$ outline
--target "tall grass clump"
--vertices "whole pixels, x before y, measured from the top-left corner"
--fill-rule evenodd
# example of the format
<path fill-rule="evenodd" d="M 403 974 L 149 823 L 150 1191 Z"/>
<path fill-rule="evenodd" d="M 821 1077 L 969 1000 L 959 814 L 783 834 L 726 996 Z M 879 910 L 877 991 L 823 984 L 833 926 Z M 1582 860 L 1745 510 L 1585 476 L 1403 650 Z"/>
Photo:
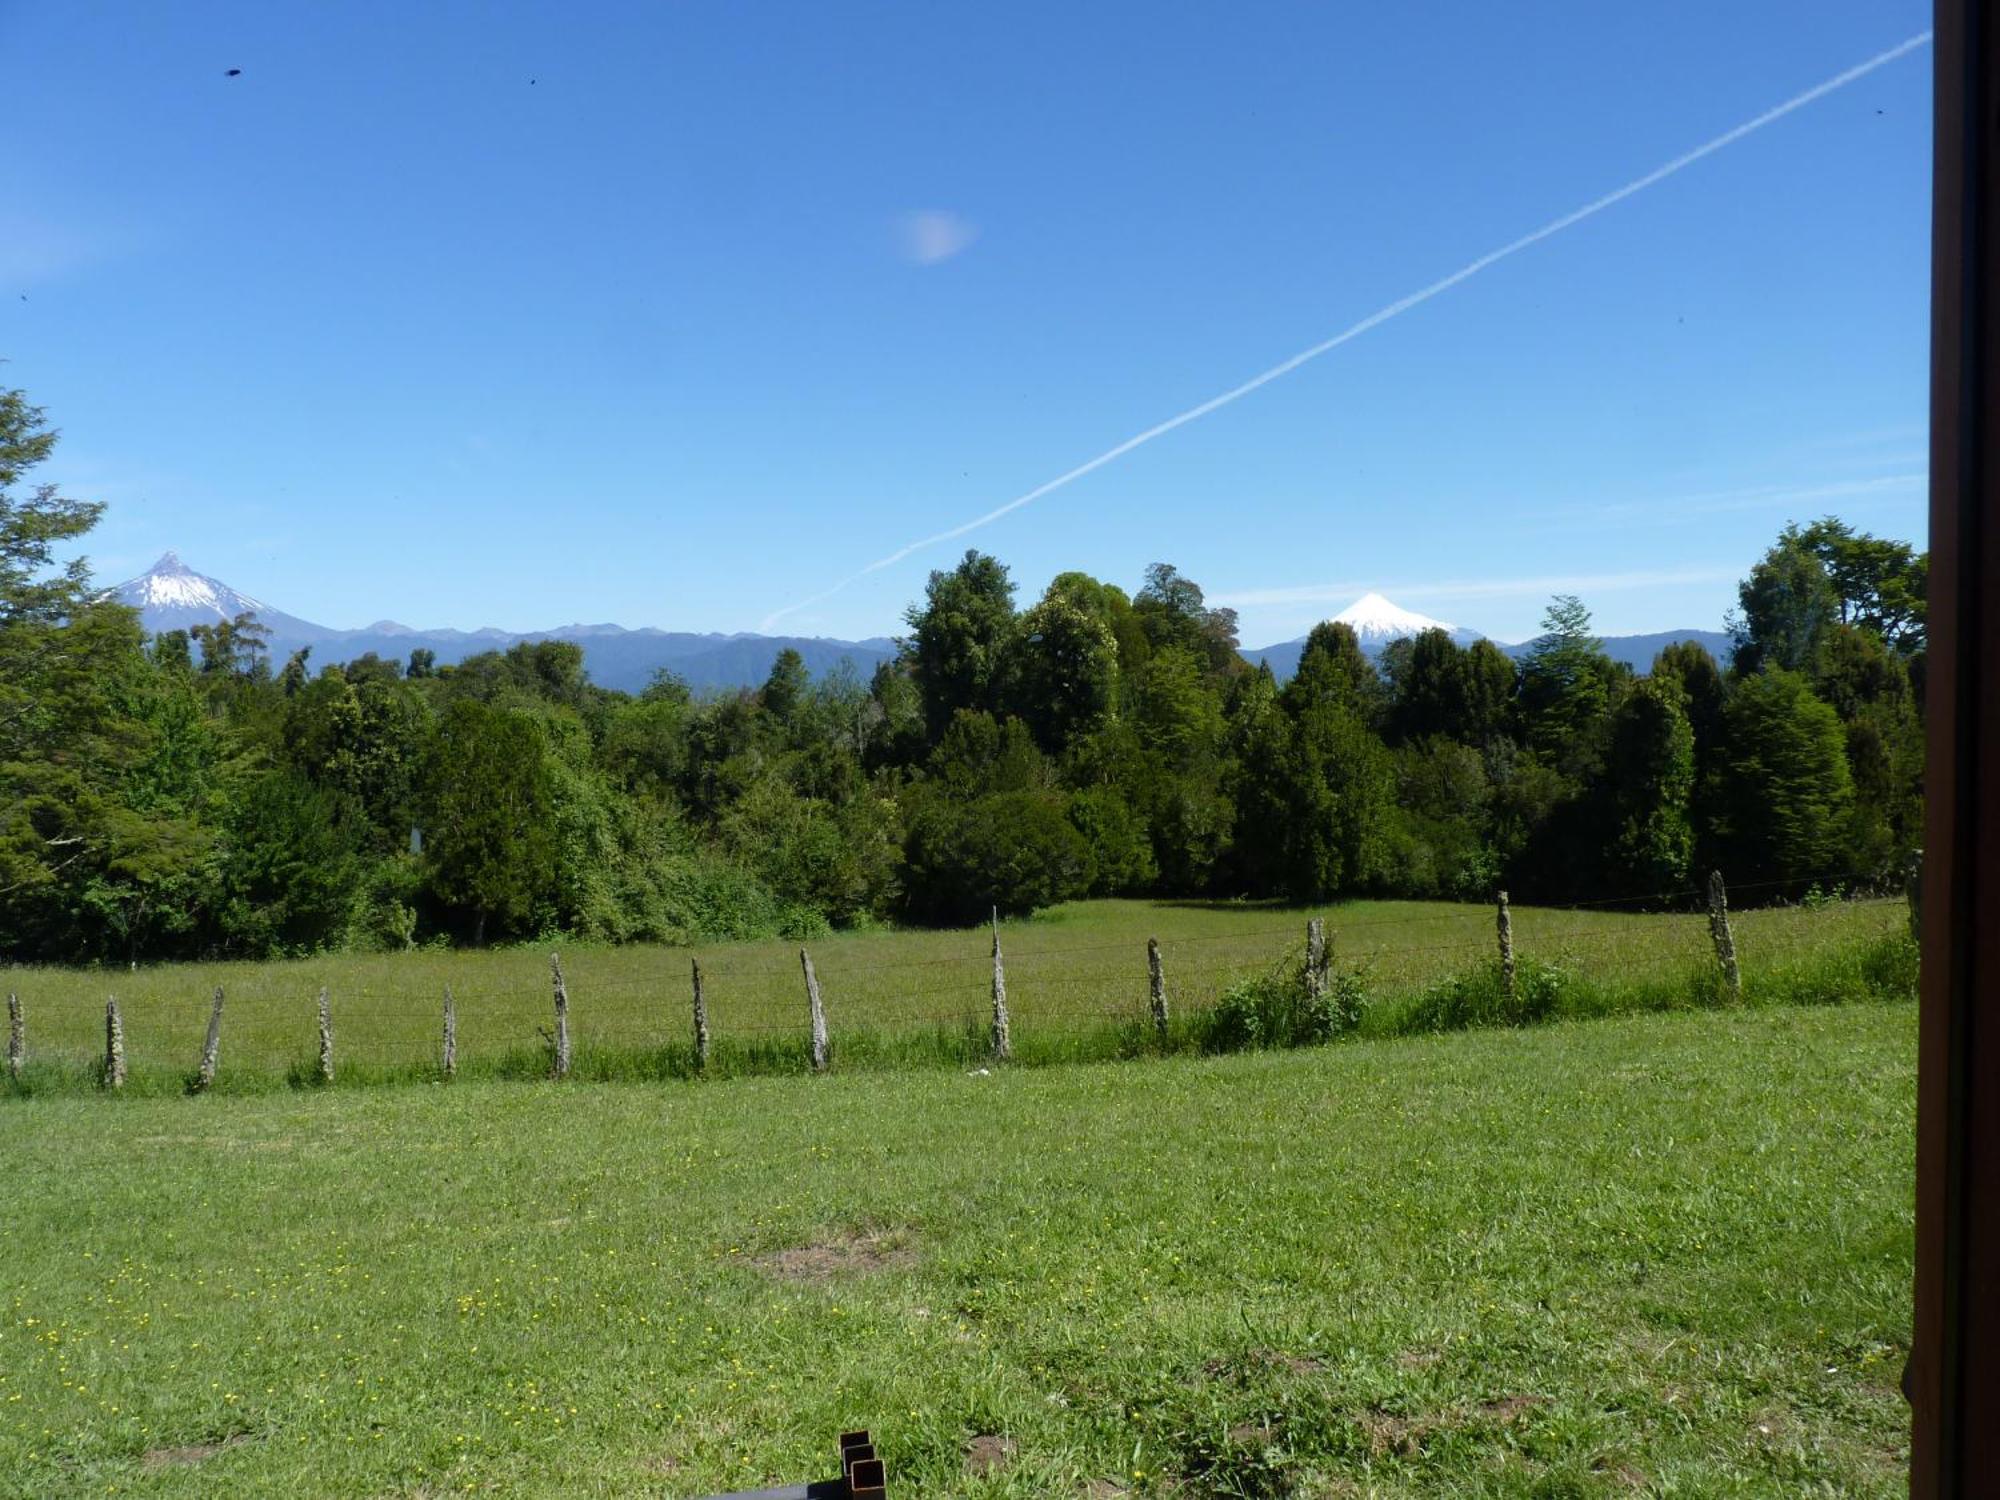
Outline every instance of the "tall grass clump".
<path fill-rule="evenodd" d="M 1329 973 L 1324 990 L 1315 995 L 1303 965 L 1280 965 L 1263 974 L 1244 979 L 1227 987 L 1214 1004 L 1194 1017 L 1191 1039 L 1197 1050 L 1211 1053 L 1321 1045 L 1356 1031 L 1367 1002 L 1366 969 L 1359 967 Z"/>

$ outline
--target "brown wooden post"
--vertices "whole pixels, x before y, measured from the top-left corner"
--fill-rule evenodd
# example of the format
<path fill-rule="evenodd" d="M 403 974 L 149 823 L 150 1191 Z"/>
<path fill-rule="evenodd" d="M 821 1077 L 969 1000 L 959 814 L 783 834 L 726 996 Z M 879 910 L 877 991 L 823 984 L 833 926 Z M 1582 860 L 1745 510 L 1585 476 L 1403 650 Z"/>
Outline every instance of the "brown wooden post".
<path fill-rule="evenodd" d="M 196 1076 L 189 1091 L 197 1094 L 205 1092 L 213 1085 L 219 1058 L 219 1043 L 225 993 L 220 985 L 215 990 L 204 1044 Z"/>
<path fill-rule="evenodd" d="M 1725 883 L 1720 870 L 1711 870 L 1708 887 L 1709 919 L 1712 941 L 1730 999 L 1741 1000 L 1742 981 L 1728 912 Z"/>
<path fill-rule="evenodd" d="M 692 971 L 695 1065 L 698 1071 L 707 1071 L 710 1052 L 710 1036 L 702 973 L 698 960 L 691 960 Z"/>
<path fill-rule="evenodd" d="M 1308 998 L 1315 1003 L 1323 999 L 1328 985 L 1330 962 L 1323 918 L 1316 916 L 1309 919 L 1307 929 L 1305 975 Z"/>
<path fill-rule="evenodd" d="M 106 1087 L 113 1090 L 121 1089 L 126 1081 L 126 1064 L 121 1014 L 115 996 L 108 996 L 107 1000 L 106 1021 L 106 1051 L 104 1081 Z"/>
<path fill-rule="evenodd" d="M 559 954 L 551 953 L 551 965 L 555 1018 L 553 1077 L 558 1080 L 566 1079 L 570 1071 L 571 1053 L 569 1030 L 569 1004 L 565 981 L 560 964 Z"/>
<path fill-rule="evenodd" d="M 809 952 L 802 946 L 800 956 L 809 1005 L 811 1067 L 816 1072 L 825 1072 L 829 1065 L 829 1046 L 827 1028 L 820 987 Z"/>
<path fill-rule="evenodd" d="M 457 1066 L 456 1028 L 454 1000 L 450 986 L 446 984 L 443 991 L 443 1024 L 441 1062 L 441 1074 L 447 1081 L 455 1078 Z"/>
<path fill-rule="evenodd" d="M 1917 849 L 1912 852 L 1908 860 L 1905 873 L 1910 935 L 1913 941 L 1920 942 L 1922 933 L 1922 894 L 1923 850 Z"/>
<path fill-rule="evenodd" d="M 1149 938 L 1147 948 L 1148 956 L 1150 1003 L 1152 1020 L 1158 1040 L 1163 1046 L 1168 1042 L 1169 1016 L 1161 953 L 1157 939 Z"/>
<path fill-rule="evenodd" d="M 1496 922 L 1503 993 L 1506 1004 L 1511 1008 L 1514 1004 L 1516 991 L 1516 963 L 1511 921 L 1511 912 L 1508 893 L 1503 890 L 1498 892 Z"/>
<path fill-rule="evenodd" d="M 2000 1494 L 2000 1222 L 2000 832 L 2000 696 L 1992 688 L 2000 663 L 2000 130 L 2000 15 L 1987 0 L 1937 0 L 1935 42 L 1929 462 L 1929 566 L 1926 626 L 1924 867 L 1917 1064 L 1914 1318 L 1909 1372 L 1913 1500 Z"/>
<path fill-rule="evenodd" d="M 319 1052 L 318 1075 L 320 1083 L 330 1086 L 334 1081 L 334 1047 L 328 988 L 324 985 L 319 988 L 317 1005 L 319 1038 Z"/>
<path fill-rule="evenodd" d="M 25 1048 L 24 1015 L 18 994 L 10 991 L 7 1002 L 9 1025 L 7 1063 L 10 1079 L 18 1082 L 24 1058 Z"/>
<path fill-rule="evenodd" d="M 992 916 L 992 1022 L 991 1047 L 994 1060 L 1003 1062 L 1011 1060 L 1011 1032 L 1007 1001 L 1001 943 L 996 906 Z"/>

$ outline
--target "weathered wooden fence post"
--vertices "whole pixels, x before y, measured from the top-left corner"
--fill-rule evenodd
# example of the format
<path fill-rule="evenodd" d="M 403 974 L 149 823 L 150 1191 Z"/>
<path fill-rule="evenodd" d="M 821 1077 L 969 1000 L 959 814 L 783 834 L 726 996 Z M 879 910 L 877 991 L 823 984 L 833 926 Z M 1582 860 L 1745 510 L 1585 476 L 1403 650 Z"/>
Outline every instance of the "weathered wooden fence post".
<path fill-rule="evenodd" d="M 18 1082 L 24 1058 L 25 1047 L 24 1016 L 18 993 L 10 991 L 7 1002 L 9 1023 L 7 1062 L 10 1080 Z"/>
<path fill-rule="evenodd" d="M 1328 987 L 1330 960 L 1323 918 L 1315 916 L 1309 919 L 1307 928 L 1305 977 L 1308 999 L 1316 1003 L 1323 999 Z"/>
<path fill-rule="evenodd" d="M 560 964 L 559 954 L 551 953 L 551 964 L 555 1017 L 553 1077 L 558 1080 L 566 1079 L 570 1071 L 571 1051 L 568 1021 L 569 1006 L 566 985 Z"/>
<path fill-rule="evenodd" d="M 695 1063 L 697 1071 L 705 1072 L 708 1066 L 710 1051 L 710 1035 L 702 972 L 698 960 L 691 960 L 692 972 Z"/>
<path fill-rule="evenodd" d="M 1730 998 L 1741 1000 L 1742 982 L 1728 912 L 1724 879 L 1720 870 L 1711 870 L 1708 886 L 1709 920 L 1712 941 Z"/>
<path fill-rule="evenodd" d="M 826 1072 L 829 1062 L 829 1049 L 827 1027 L 820 988 L 809 952 L 802 946 L 800 955 L 809 1004 L 811 1065 L 814 1072 Z"/>
<path fill-rule="evenodd" d="M 449 1080 L 455 1078 L 457 1064 L 456 1053 L 456 1031 L 454 1002 L 450 985 L 446 984 L 443 991 L 443 1020 L 441 1070 L 444 1079 Z"/>
<path fill-rule="evenodd" d="M 1511 913 L 1508 892 L 1498 891 L 1496 921 L 1503 994 L 1506 1005 L 1511 1008 L 1514 1004 L 1516 992 L 1516 964 L 1511 921 Z"/>
<path fill-rule="evenodd" d="M 1923 866 L 1923 850 L 1917 849 L 1910 854 L 1906 869 L 1906 894 L 1909 912 L 1909 930 L 1913 941 L 1921 941 L 1922 876 Z"/>
<path fill-rule="evenodd" d="M 995 1061 L 1005 1062 L 1011 1060 L 1011 1034 L 1006 992 L 1002 952 L 996 906 L 992 918 L 992 1055 Z"/>
<path fill-rule="evenodd" d="M 196 1094 L 203 1093 L 213 1085 L 218 1062 L 220 1034 L 224 1002 L 224 990 L 218 985 L 215 990 L 205 1040 L 197 1073 L 189 1091 Z"/>
<path fill-rule="evenodd" d="M 121 1089 L 126 1081 L 126 1064 L 121 1014 L 115 996 L 108 996 L 106 1015 L 106 1048 L 104 1085 L 111 1090 Z"/>
<path fill-rule="evenodd" d="M 1149 938 L 1148 947 L 1149 984 L 1151 1016 L 1158 1039 L 1163 1046 L 1167 1043 L 1169 1027 L 1168 1007 L 1161 954 L 1157 939 Z"/>
<path fill-rule="evenodd" d="M 333 1032 L 328 989 L 324 985 L 319 988 L 317 1005 L 319 1036 L 319 1053 L 318 1076 L 321 1084 L 330 1085 L 334 1080 L 334 1069 Z"/>

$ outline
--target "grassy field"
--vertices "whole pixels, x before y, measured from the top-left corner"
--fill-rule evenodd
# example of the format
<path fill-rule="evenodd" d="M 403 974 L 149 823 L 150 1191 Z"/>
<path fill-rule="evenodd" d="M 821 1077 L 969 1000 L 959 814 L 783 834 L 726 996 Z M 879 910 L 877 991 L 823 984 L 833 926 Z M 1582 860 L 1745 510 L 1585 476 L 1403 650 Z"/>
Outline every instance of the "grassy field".
<path fill-rule="evenodd" d="M 89 1087 L 102 1056 L 105 996 L 120 1000 L 135 1091 L 173 1091 L 193 1071 L 215 986 L 227 994 L 219 1090 L 266 1088 L 309 1073 L 316 1054 L 316 992 L 326 985 L 335 1017 L 337 1070 L 344 1081 L 424 1077 L 437 1063 L 442 990 L 454 991 L 462 1073 L 529 1077 L 547 1070 L 541 1032 L 551 1025 L 548 948 L 331 955 L 278 963 L 172 964 L 129 970 L 15 969 L 0 977 L 26 1007 L 30 1090 Z M 1124 1051 L 1146 1007 L 1146 939 L 1161 940 L 1172 1008 L 1194 1018 L 1233 982 L 1299 959 L 1307 912 L 1261 904 L 1102 901 L 1067 905 L 1002 929 L 1017 1055 L 1025 1062 L 1096 1060 Z M 686 1073 L 691 1049 L 689 958 L 703 965 L 719 1072 L 802 1069 L 806 1010 L 796 944 L 768 942 L 690 950 L 653 947 L 564 947 L 580 1074 L 632 1078 Z M 991 1009 L 988 932 L 852 932 L 812 942 L 840 1066 L 975 1060 Z M 1556 962 L 1595 985 L 1600 1009 L 1658 1009 L 1715 971 L 1705 916 L 1516 908 L 1516 945 L 1524 960 Z M 1363 1034 L 1404 1030 L 1412 1000 L 1430 983 L 1492 963 L 1495 914 L 1486 906 L 1361 901 L 1326 913 L 1340 967 L 1358 967 L 1368 999 Z M 1734 919 L 1750 995 L 1793 998 L 1827 956 L 1901 930 L 1904 904 L 1896 900 L 1743 911 Z"/>
<path fill-rule="evenodd" d="M 1278 1052 L 968 1074 L 937 1069 L 657 1087 L 487 1083 L 194 1098 L 53 1096 L 0 1109 L 8 1211 L 0 1222 L 0 1495 L 687 1496 L 822 1473 L 832 1434 L 857 1423 L 876 1431 L 901 1496 L 1327 1496 L 1900 1495 L 1906 1415 L 1895 1387 L 1909 1331 L 1914 1006 L 1864 1004 L 1654 1016 Z M 1000 1465 L 971 1473 L 968 1445 Z"/>

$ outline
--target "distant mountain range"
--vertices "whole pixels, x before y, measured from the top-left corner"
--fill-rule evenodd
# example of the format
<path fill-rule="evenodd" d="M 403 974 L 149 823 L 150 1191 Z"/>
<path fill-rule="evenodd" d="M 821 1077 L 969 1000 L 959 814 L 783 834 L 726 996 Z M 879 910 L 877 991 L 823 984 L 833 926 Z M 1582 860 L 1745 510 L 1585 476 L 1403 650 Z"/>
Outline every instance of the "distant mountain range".
<path fill-rule="evenodd" d="M 1444 630 L 1461 647 L 1485 638 L 1481 633 L 1402 609 L 1378 593 L 1367 594 L 1332 619 L 1353 627 L 1364 654 L 1377 659 L 1391 642 L 1432 629 Z M 1690 629 L 1602 638 L 1606 653 L 1641 673 L 1648 672 L 1658 652 L 1668 645 L 1686 641 L 1698 642 L 1724 665 L 1733 651 L 1733 639 L 1724 632 Z M 1282 682 L 1295 673 L 1307 636 L 1265 647 L 1242 649 L 1242 657 L 1253 665 L 1264 661 Z M 1493 642 L 1508 657 L 1518 660 L 1533 650 L 1537 640 L 1509 643 Z"/>
<path fill-rule="evenodd" d="M 288 614 L 189 568 L 170 550 L 147 572 L 110 591 L 119 601 L 138 609 L 145 630 L 156 633 L 252 614 L 270 630 L 270 653 L 276 662 L 307 646 L 315 666 L 348 661 L 370 653 L 403 663 L 418 648 L 432 650 L 438 664 L 453 664 L 484 651 L 502 651 L 521 641 L 566 640 L 580 644 L 591 680 L 605 687 L 634 693 L 644 688 L 659 668 L 671 669 L 697 690 L 728 690 L 762 684 L 781 649 L 796 648 L 814 677 L 829 673 L 846 660 L 865 682 L 877 664 L 895 655 L 895 641 L 885 638 L 851 641 L 833 639 L 628 629 L 612 624 L 575 624 L 521 633 L 498 630 L 417 629 L 387 620 L 357 629 L 330 628 Z"/>
<path fill-rule="evenodd" d="M 332 629 L 286 613 L 189 568 L 170 550 L 148 571 L 109 592 L 138 611 L 145 630 L 157 633 L 253 614 L 270 632 L 271 656 L 277 662 L 307 646 L 315 666 L 348 661 L 370 653 L 405 663 L 413 649 L 429 649 L 441 666 L 526 641 L 565 640 L 580 644 L 591 679 L 603 687 L 630 692 L 642 690 L 661 667 L 673 671 L 699 691 L 728 691 L 762 684 L 781 649 L 797 649 L 813 676 L 824 676 L 846 661 L 863 680 L 896 653 L 896 641 L 882 636 L 860 640 L 629 629 L 611 624 L 575 624 L 522 633 L 498 630 L 416 629 L 388 620 L 357 629 Z M 1444 630 L 1461 646 L 1484 638 L 1480 633 L 1399 608 L 1380 594 L 1368 593 L 1333 619 L 1352 626 L 1364 651 L 1375 658 L 1392 642 L 1433 628 Z M 1664 645 L 1696 640 L 1724 663 L 1734 645 L 1724 632 L 1688 629 L 1604 639 L 1608 654 L 1644 673 Z M 1294 674 L 1306 640 L 1302 638 L 1241 652 L 1249 663 L 1267 662 L 1281 681 Z M 1494 644 L 1516 660 L 1533 648 L 1531 642 Z"/>

